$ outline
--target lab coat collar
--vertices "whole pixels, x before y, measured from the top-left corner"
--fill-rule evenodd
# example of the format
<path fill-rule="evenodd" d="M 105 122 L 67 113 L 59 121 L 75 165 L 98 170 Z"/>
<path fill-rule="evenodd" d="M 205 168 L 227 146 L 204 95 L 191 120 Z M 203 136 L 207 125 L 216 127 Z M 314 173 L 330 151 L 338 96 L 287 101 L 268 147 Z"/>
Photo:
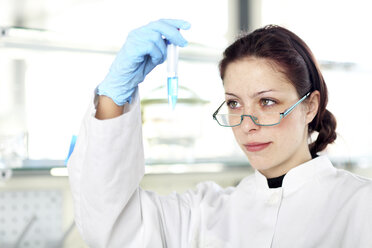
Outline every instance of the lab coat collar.
<path fill-rule="evenodd" d="M 286 175 L 283 180 L 282 189 L 285 196 L 301 188 L 305 184 L 312 181 L 318 180 L 318 178 L 327 174 L 331 174 L 336 173 L 336 168 L 334 168 L 331 162 L 328 157 L 323 155 L 313 159 L 298 166 L 290 170 Z M 255 178 L 256 186 L 258 190 L 273 191 L 277 189 L 270 189 L 268 186 L 267 178 L 257 170 L 255 170 Z"/>

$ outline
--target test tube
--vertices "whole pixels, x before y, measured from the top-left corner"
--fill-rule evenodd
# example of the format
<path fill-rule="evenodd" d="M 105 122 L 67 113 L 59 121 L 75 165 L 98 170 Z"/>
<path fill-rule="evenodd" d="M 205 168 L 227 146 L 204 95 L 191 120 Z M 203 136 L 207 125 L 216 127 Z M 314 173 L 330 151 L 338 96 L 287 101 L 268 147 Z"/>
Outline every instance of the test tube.
<path fill-rule="evenodd" d="M 171 108 L 174 111 L 175 107 L 177 101 L 178 93 L 178 71 L 177 73 L 178 65 L 178 48 L 176 45 L 172 44 L 168 41 L 167 44 L 167 76 L 168 98 L 168 104 Z"/>

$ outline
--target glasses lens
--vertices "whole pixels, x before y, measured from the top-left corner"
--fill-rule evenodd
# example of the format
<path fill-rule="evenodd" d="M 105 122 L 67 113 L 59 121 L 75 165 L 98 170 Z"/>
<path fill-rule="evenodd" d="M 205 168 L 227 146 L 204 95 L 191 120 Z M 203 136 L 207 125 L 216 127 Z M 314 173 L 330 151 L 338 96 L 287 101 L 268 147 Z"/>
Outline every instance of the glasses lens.
<path fill-rule="evenodd" d="M 229 114 L 219 114 L 219 112 L 216 116 L 216 119 L 219 124 L 223 126 L 227 126 L 229 127 L 239 125 L 241 122 L 241 115 Z"/>
<path fill-rule="evenodd" d="M 250 118 L 254 123 L 258 125 L 267 126 L 274 125 L 280 122 L 280 110 L 273 108 L 261 108 L 256 109 L 251 115 L 244 115 L 244 118 Z M 220 125 L 229 127 L 234 126 L 240 125 L 242 120 L 242 116 L 245 112 L 241 109 L 233 109 L 229 107 L 227 103 L 224 103 L 219 110 L 215 117 L 217 121 Z"/>
<path fill-rule="evenodd" d="M 280 122 L 280 112 L 264 111 L 260 111 L 256 113 L 256 118 L 254 121 L 256 124 L 265 126 L 269 126 L 274 125 Z"/>

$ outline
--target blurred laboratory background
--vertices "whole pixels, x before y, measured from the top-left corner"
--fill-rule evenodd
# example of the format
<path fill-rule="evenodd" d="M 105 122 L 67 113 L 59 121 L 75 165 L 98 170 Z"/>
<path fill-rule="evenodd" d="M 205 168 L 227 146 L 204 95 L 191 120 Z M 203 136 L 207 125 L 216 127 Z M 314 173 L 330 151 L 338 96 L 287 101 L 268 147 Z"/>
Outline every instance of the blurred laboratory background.
<path fill-rule="evenodd" d="M 313 51 L 321 66 L 329 91 L 329 108 L 338 120 L 338 140 L 325 151 L 336 166 L 372 179 L 372 133 L 370 129 L 372 121 L 371 99 L 372 85 L 372 34 L 370 30 L 372 3 L 362 0 L 309 0 L 138 0 L 134 1 L 112 0 L 0 0 L 0 248 L 16 247 L 69 248 L 86 247 L 74 225 L 72 201 L 67 177 L 66 160 L 70 150 L 70 145 L 78 133 L 82 119 L 92 98 L 95 87 L 105 76 L 111 63 L 130 30 L 161 18 L 176 18 L 188 20 L 192 25 L 192 29 L 182 33 L 190 43 L 188 47 L 180 49 L 179 76 L 179 100 L 175 111 L 170 111 L 167 104 L 166 81 L 166 69 L 164 65 L 157 67 L 140 86 L 146 166 L 146 174 L 141 186 L 165 195 L 173 191 L 181 193 L 202 181 L 213 180 L 225 187 L 237 184 L 244 177 L 252 173 L 249 163 L 236 144 L 230 129 L 218 126 L 211 116 L 224 98 L 222 84 L 218 72 L 218 65 L 223 49 L 235 39 L 241 32 L 250 31 L 267 24 L 277 24 L 288 28 L 304 39 Z"/>

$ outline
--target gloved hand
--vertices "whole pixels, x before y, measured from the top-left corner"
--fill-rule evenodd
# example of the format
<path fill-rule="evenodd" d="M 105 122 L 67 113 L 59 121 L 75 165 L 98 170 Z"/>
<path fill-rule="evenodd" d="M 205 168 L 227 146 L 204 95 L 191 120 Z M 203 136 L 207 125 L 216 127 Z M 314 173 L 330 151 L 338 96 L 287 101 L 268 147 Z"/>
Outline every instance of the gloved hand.
<path fill-rule="evenodd" d="M 97 95 L 104 95 L 110 97 L 117 105 L 122 106 L 127 102 L 131 102 L 131 97 L 138 84 L 142 82 L 147 74 L 154 68 L 165 61 L 167 51 L 165 38 L 171 43 L 178 46 L 183 47 L 187 45 L 187 41 L 180 35 L 179 29 L 189 29 L 190 25 L 187 21 L 168 19 L 163 19 L 158 21 L 152 22 L 147 25 L 134 30 L 130 32 L 125 43 L 118 53 L 110 68 L 109 72 L 103 81 L 98 85 Z"/>

